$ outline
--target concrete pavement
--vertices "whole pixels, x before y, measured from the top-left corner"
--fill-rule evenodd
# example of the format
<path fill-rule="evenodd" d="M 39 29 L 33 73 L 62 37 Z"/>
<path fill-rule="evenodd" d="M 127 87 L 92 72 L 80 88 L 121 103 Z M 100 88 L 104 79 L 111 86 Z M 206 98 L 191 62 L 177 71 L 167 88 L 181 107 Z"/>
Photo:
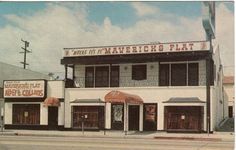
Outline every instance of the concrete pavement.
<path fill-rule="evenodd" d="M 236 135 L 232 132 L 214 132 L 213 134 L 199 133 L 170 133 L 158 131 L 154 132 L 146 132 L 148 131 L 143 132 L 139 132 L 129 131 L 126 136 L 124 131 L 105 131 L 107 132 L 101 131 L 83 131 L 85 132 L 79 131 L 55 131 L 49 130 L 51 131 L 45 130 L 5 130 L 2 132 L 0 132 L 0 136 L 8 135 L 29 136 L 38 136 L 59 137 L 80 137 L 95 138 L 93 137 L 100 138 L 124 138 L 153 139 L 165 139 L 182 140 L 186 140 L 211 141 L 234 141 L 234 136 Z"/>
<path fill-rule="evenodd" d="M 120 138 L 99 138 L 69 137 L 55 137 L 21 136 L 4 136 L 0 136 L 0 150 L 41 150 L 52 150 L 50 149 L 57 150 L 95 150 L 93 149 L 100 150 L 234 150 L 234 142 L 224 141 L 197 141 L 175 140 L 164 140 L 148 139 L 150 138 L 144 139 Z"/>

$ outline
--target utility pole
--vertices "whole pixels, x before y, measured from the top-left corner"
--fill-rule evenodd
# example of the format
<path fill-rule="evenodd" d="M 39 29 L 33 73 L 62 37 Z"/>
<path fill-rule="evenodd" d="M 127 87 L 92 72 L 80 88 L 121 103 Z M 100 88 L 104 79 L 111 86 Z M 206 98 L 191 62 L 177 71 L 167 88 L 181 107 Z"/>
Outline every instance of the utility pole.
<path fill-rule="evenodd" d="M 26 69 L 26 65 L 30 65 L 27 63 L 26 62 L 26 57 L 27 53 L 31 53 L 31 51 L 27 50 L 27 47 L 29 47 L 29 42 L 27 41 L 23 41 L 25 40 L 21 39 L 22 42 L 24 42 L 24 47 L 20 47 L 25 51 L 23 51 L 19 53 L 24 53 L 24 61 L 19 63 L 23 64 L 23 68 Z"/>
<path fill-rule="evenodd" d="M 215 2 L 209 2 L 206 1 L 202 2 L 202 12 L 203 14 L 202 23 L 205 30 L 206 36 L 206 40 L 210 42 L 210 47 L 208 55 L 206 57 L 206 103 L 206 127 L 208 135 L 210 134 L 208 133 L 212 133 L 211 124 L 211 84 L 213 83 L 211 83 L 214 77 L 212 72 L 214 63 L 212 58 L 213 50 L 212 43 L 212 39 L 215 39 Z"/>

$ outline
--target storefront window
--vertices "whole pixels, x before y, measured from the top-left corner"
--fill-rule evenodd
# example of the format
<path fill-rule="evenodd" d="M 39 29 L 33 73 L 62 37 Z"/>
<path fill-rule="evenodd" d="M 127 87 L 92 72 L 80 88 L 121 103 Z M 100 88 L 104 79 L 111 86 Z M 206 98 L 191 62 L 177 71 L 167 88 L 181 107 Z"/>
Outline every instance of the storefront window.
<path fill-rule="evenodd" d="M 40 104 L 13 104 L 13 124 L 31 125 L 36 125 L 40 124 Z"/>
<path fill-rule="evenodd" d="M 146 131 L 156 131 L 157 129 L 157 104 L 155 103 L 146 103 L 143 105 L 144 109 L 144 113 L 143 124 L 143 129 Z"/>
<path fill-rule="evenodd" d="M 124 116 L 124 105 L 122 104 L 111 104 L 111 129 L 118 130 L 123 130 L 124 128 L 124 122 L 123 124 Z"/>
<path fill-rule="evenodd" d="M 74 106 L 73 109 L 73 127 L 76 128 L 82 128 L 82 121 L 84 124 L 84 128 L 91 129 L 95 129 L 104 128 L 104 107 L 102 106 Z"/>
<path fill-rule="evenodd" d="M 123 122 L 123 105 L 113 105 L 113 122 Z"/>
<path fill-rule="evenodd" d="M 155 122 L 156 112 L 156 105 L 154 104 L 147 104 L 149 105 L 145 105 L 145 120 L 148 121 Z"/>

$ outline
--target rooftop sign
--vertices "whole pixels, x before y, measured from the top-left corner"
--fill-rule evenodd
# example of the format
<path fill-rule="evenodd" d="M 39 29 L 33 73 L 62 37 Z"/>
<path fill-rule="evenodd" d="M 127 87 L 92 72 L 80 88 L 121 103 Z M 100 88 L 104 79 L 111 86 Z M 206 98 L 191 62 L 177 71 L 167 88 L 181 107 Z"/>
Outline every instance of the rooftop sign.
<path fill-rule="evenodd" d="M 208 37 L 208 39 L 211 34 L 212 38 L 215 38 L 215 2 L 213 1 L 206 1 L 202 2 L 202 23 L 206 33 Z"/>
<path fill-rule="evenodd" d="M 97 56 L 114 55 L 118 55 L 139 54 L 145 54 L 152 53 L 156 54 L 158 53 L 177 52 L 181 52 L 202 51 L 208 51 L 210 48 L 209 42 L 205 41 L 199 41 L 195 42 L 182 42 L 166 43 L 150 44 L 130 45 L 110 46 L 98 47 L 94 47 L 74 48 L 64 48 L 64 57 L 72 57 L 93 56 Z"/>
<path fill-rule="evenodd" d="M 33 80 L 31 81 L 4 81 L 4 98 L 44 98 L 45 96 L 45 81 L 43 80 Z"/>

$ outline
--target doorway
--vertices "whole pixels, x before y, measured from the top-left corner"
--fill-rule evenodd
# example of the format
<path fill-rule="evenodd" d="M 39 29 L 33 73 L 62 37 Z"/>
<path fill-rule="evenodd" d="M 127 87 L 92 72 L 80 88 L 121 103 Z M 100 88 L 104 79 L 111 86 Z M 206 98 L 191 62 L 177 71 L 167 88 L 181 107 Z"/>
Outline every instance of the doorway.
<path fill-rule="evenodd" d="M 137 105 L 129 105 L 128 110 L 128 129 L 131 130 L 138 131 L 139 129 L 139 106 Z"/>
<path fill-rule="evenodd" d="M 58 107 L 48 107 L 48 127 L 50 130 L 54 130 L 58 129 Z"/>

